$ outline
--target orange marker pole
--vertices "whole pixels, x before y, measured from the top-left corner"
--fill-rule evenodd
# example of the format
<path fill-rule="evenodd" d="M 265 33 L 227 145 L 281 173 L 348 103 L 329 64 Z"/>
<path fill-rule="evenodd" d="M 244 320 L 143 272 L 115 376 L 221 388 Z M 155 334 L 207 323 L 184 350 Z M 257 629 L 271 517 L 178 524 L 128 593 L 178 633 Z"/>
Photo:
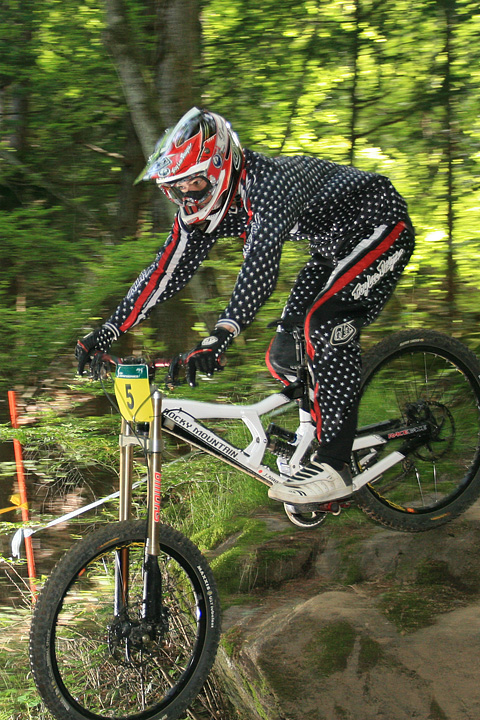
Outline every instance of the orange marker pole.
<path fill-rule="evenodd" d="M 27 523 L 29 519 L 26 484 L 21 443 L 16 439 L 14 439 L 14 452 L 17 471 L 17 476 L 21 501 L 22 520 Z M 36 589 L 35 582 L 36 574 L 34 557 L 32 541 L 31 537 L 24 537 L 30 588 L 32 595 L 32 601 L 35 601 Z M 14 391 L 8 391 L 8 397 L 11 421 L 14 428 L 18 428 L 18 418 L 15 393 Z"/>

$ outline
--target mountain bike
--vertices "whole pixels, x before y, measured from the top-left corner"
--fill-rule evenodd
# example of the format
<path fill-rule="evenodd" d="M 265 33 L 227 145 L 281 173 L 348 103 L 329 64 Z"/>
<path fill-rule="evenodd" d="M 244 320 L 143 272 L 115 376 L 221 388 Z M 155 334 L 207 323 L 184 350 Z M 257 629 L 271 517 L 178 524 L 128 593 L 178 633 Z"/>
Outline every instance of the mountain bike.
<path fill-rule="evenodd" d="M 123 418 L 120 439 L 120 521 L 95 530 L 71 548 L 55 568 L 40 594 L 33 615 L 30 645 L 31 664 L 37 687 L 49 710 L 60 720 L 111 719 L 177 720 L 199 692 L 213 664 L 220 635 L 219 602 L 213 576 L 206 561 L 195 546 L 179 532 L 161 523 L 160 496 L 162 431 L 205 452 L 269 486 L 294 474 L 316 449 L 315 429 L 310 416 L 311 389 L 301 326 L 293 329 L 296 357 L 291 377 L 283 389 L 253 404 L 210 403 L 162 395 L 152 382 L 154 370 L 163 362 L 116 361 L 115 391 Z M 392 529 L 413 532 L 435 528 L 459 515 L 480 496 L 480 366 L 475 355 L 457 340 L 431 330 L 410 330 L 395 334 L 373 347 L 364 357 L 358 428 L 352 452 L 353 496 L 331 503 L 283 506 L 290 521 L 302 528 L 312 528 L 354 503 L 375 520 Z M 149 457 L 147 522 L 130 519 L 132 450 L 139 444 Z M 235 443 L 224 433 L 231 423 L 246 430 L 244 436 L 235 433 Z"/>

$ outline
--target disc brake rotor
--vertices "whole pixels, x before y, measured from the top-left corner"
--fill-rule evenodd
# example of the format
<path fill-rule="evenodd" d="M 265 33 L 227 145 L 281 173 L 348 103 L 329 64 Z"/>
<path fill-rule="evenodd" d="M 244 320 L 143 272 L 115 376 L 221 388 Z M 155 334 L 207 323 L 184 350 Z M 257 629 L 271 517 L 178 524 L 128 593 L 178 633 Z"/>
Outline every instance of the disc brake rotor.
<path fill-rule="evenodd" d="M 434 401 L 423 401 L 407 408 L 407 418 L 408 422 L 420 423 L 427 423 L 429 430 L 429 436 L 425 443 L 418 447 L 413 453 L 416 458 L 429 462 L 437 460 L 449 452 L 454 441 L 455 435 L 455 424 L 453 416 L 445 404 Z"/>

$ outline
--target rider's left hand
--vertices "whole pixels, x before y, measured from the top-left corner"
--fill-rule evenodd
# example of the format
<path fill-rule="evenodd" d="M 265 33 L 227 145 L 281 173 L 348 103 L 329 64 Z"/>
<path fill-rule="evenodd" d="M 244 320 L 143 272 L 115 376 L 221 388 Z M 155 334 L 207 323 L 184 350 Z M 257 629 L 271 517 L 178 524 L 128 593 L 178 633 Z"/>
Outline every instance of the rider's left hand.
<path fill-rule="evenodd" d="M 208 337 L 203 339 L 196 347 L 186 354 L 185 364 L 187 369 L 187 380 L 193 388 L 195 385 L 195 378 L 197 370 L 204 373 L 209 376 L 212 376 L 214 372 L 222 369 L 221 357 L 234 338 L 234 333 L 224 328 L 219 327 Z"/>

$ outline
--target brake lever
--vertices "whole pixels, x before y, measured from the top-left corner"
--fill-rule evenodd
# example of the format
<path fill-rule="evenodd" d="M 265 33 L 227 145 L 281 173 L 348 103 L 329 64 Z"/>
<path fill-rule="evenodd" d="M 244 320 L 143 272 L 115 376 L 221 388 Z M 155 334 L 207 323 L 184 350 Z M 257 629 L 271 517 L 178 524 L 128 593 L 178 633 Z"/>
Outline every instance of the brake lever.
<path fill-rule="evenodd" d="M 92 380 L 100 380 L 105 378 L 110 371 L 110 366 L 112 365 L 117 366 L 121 361 L 121 359 L 104 352 L 96 351 L 90 361 L 90 376 Z"/>
<path fill-rule="evenodd" d="M 189 385 L 193 388 L 197 386 L 196 378 L 196 374 L 197 370 L 196 363 L 194 358 L 190 358 L 186 365 L 186 378 Z"/>
<path fill-rule="evenodd" d="M 167 375 L 165 379 L 166 387 L 171 390 L 183 383 L 178 376 L 182 366 L 185 370 L 186 381 L 192 388 L 197 387 L 198 384 L 196 380 L 197 366 L 194 357 L 191 357 L 187 362 L 188 352 L 174 357 L 170 363 Z M 225 354 L 222 354 L 218 360 L 218 366 L 217 370 L 223 370 L 223 369 L 227 362 Z"/>
<path fill-rule="evenodd" d="M 181 368 L 185 368 L 187 373 L 186 363 L 185 362 L 186 358 L 186 354 L 179 354 L 174 357 L 170 362 L 168 366 L 168 370 L 167 374 L 165 378 L 165 384 L 168 390 L 174 390 L 178 386 L 182 384 L 182 382 L 179 378 Z M 187 378 L 188 380 L 188 373 Z"/>

